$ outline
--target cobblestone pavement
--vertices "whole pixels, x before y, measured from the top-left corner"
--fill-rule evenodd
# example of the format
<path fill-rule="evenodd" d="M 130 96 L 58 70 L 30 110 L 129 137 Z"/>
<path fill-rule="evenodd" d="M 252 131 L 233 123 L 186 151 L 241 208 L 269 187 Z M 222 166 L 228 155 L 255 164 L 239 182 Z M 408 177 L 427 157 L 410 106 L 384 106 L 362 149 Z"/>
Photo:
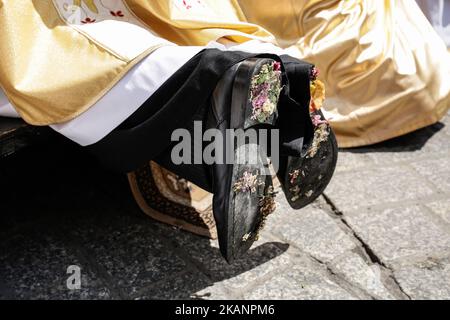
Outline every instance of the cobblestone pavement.
<path fill-rule="evenodd" d="M 31 148 L 0 162 L 0 298 L 41 299 L 175 299 L 179 298 L 212 299 L 450 299 L 450 115 L 441 123 L 372 147 L 344 150 L 340 154 L 337 171 L 324 196 L 308 207 L 299 211 L 291 210 L 280 193 L 278 209 L 269 219 L 261 240 L 255 244 L 246 258 L 228 266 L 218 252 L 217 243 L 158 223 L 143 215 L 133 200 L 124 176 L 110 173 L 96 165 L 94 160 L 73 145 L 62 145 L 55 150 L 42 146 Z M 81 266 L 82 289 L 71 291 L 66 288 L 67 268 L 70 264 Z"/>

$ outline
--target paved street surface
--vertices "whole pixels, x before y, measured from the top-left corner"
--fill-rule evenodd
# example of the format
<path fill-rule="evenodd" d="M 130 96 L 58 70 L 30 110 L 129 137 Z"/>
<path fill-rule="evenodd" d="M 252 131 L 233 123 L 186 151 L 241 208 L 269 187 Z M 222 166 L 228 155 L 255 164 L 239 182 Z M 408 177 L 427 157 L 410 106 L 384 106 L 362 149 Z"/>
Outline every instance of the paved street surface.
<path fill-rule="evenodd" d="M 270 218 L 260 241 L 255 244 L 247 258 L 228 266 L 219 254 L 217 243 L 156 222 L 141 213 L 129 191 L 126 178 L 103 169 L 88 155 L 74 145 L 63 145 L 51 148 L 42 146 L 30 148 L 0 162 L 0 298 L 39 299 L 175 299 L 183 298 L 202 299 L 450 299 L 450 115 L 440 123 L 394 140 L 368 148 L 345 150 L 340 153 L 337 171 L 324 196 L 308 207 L 299 211 L 291 210 L 280 193 L 278 209 Z M 81 267 L 81 290 L 67 290 L 67 268 L 70 264 Z"/>

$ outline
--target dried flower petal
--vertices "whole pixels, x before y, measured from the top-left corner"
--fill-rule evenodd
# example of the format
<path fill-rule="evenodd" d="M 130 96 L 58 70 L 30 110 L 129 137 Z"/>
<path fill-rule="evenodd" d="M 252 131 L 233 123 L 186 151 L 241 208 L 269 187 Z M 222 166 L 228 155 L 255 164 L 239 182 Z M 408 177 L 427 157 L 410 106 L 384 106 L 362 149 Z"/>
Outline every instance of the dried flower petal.
<path fill-rule="evenodd" d="M 300 170 L 298 169 L 294 170 L 293 172 L 289 173 L 290 181 L 291 184 L 294 184 L 296 179 L 297 179 L 300 173 Z"/>
<path fill-rule="evenodd" d="M 274 62 L 271 64 L 266 64 L 262 66 L 260 72 L 252 78 L 250 93 L 250 100 L 252 104 L 252 119 L 262 123 L 264 122 L 275 112 L 281 90 L 281 66 L 279 62 Z"/>
<path fill-rule="evenodd" d="M 281 63 L 279 62 L 274 62 L 273 67 L 274 71 L 280 71 L 281 69 Z"/>
<path fill-rule="evenodd" d="M 323 83 L 319 80 L 314 80 L 316 81 L 311 82 L 310 87 L 311 98 L 310 107 L 310 111 L 314 111 L 319 110 L 322 106 L 325 99 L 325 87 Z"/>
<path fill-rule="evenodd" d="M 251 233 L 248 233 L 244 234 L 244 235 L 242 239 L 243 242 L 245 242 L 251 237 Z"/>
<path fill-rule="evenodd" d="M 311 120 L 312 120 L 313 125 L 316 127 L 322 124 L 328 124 L 328 121 L 326 119 L 322 120 L 322 118 L 320 114 L 315 114 L 317 115 L 312 116 Z"/>
<path fill-rule="evenodd" d="M 247 171 L 245 171 L 242 177 L 237 181 L 235 183 L 233 187 L 233 191 L 236 192 L 240 191 L 243 192 L 252 192 L 252 193 L 256 192 L 256 188 L 258 184 L 258 182 L 257 175 L 254 175 Z"/>
<path fill-rule="evenodd" d="M 310 77 L 311 81 L 315 81 L 319 75 L 319 73 L 320 73 L 318 68 L 314 66 L 314 67 L 311 68 L 310 73 Z"/>
<path fill-rule="evenodd" d="M 321 143 L 325 141 L 327 141 L 329 134 L 328 125 L 324 124 L 321 124 L 315 129 L 314 134 L 313 141 L 307 152 L 307 157 L 314 157 L 316 154 Z"/>
<path fill-rule="evenodd" d="M 264 227 L 268 216 L 275 211 L 277 205 L 274 199 L 275 197 L 275 193 L 272 186 L 270 187 L 269 187 L 266 194 L 260 199 L 259 204 L 260 209 L 261 219 L 257 227 L 255 238 L 255 241 L 259 239 L 259 234 L 260 232 Z"/>
<path fill-rule="evenodd" d="M 309 191 L 305 193 L 305 196 L 309 198 L 310 197 L 312 196 L 313 192 L 313 190 L 309 190 Z"/>

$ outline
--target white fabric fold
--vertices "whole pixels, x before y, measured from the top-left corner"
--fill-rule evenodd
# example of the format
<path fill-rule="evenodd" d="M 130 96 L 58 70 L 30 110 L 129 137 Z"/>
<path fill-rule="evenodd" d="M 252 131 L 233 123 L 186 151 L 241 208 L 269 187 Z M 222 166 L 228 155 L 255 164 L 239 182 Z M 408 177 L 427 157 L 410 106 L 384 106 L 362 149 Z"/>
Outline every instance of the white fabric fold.
<path fill-rule="evenodd" d="M 131 70 L 106 94 L 92 107 L 74 119 L 61 124 L 51 125 L 52 128 L 72 140 L 83 146 L 89 145 L 99 141 L 125 120 L 143 104 L 165 81 L 193 56 L 203 49 L 202 47 L 177 47 L 170 46 L 160 48 L 143 60 Z"/>

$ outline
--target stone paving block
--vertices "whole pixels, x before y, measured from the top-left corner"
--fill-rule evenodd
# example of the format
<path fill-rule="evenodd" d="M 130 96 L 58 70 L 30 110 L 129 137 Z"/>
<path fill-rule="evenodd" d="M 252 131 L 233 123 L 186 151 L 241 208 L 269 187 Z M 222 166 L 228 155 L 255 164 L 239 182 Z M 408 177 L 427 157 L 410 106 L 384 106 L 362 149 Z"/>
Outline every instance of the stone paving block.
<path fill-rule="evenodd" d="M 402 163 L 407 163 L 415 160 L 419 158 L 427 157 L 428 153 L 423 151 L 423 149 L 403 150 L 391 150 L 387 149 L 383 150 L 374 149 L 368 149 L 366 155 L 375 163 L 375 167 L 389 166 L 393 164 Z"/>
<path fill-rule="evenodd" d="M 379 265 L 375 264 L 369 264 L 359 255 L 353 252 L 347 252 L 339 259 L 331 264 L 332 269 L 338 274 L 342 275 L 347 281 L 364 290 L 372 296 L 378 299 L 396 299 L 396 297 L 390 293 L 383 283 L 383 279 L 382 272 Z"/>
<path fill-rule="evenodd" d="M 298 211 L 291 210 L 286 200 L 280 200 L 279 205 L 280 215 L 288 216 L 282 221 L 272 221 L 270 216 L 267 223 L 272 225 L 273 230 L 273 234 L 283 240 L 293 244 L 305 252 L 324 262 L 332 260 L 344 252 L 353 249 L 356 245 L 352 238 L 338 226 L 339 220 L 333 218 L 323 210 L 314 205 L 308 206 Z"/>
<path fill-rule="evenodd" d="M 445 117 L 439 121 L 445 126 L 442 131 L 444 133 L 450 136 L 450 109 L 449 111 Z"/>
<path fill-rule="evenodd" d="M 204 288 L 204 289 L 198 291 L 193 295 L 193 299 L 214 300 L 233 300 L 238 299 L 236 300 L 242 299 L 240 295 L 238 295 L 234 294 L 227 289 L 225 287 L 222 282 L 218 282 Z"/>
<path fill-rule="evenodd" d="M 376 265 L 368 265 L 356 252 L 358 242 L 350 235 L 342 230 L 338 225 L 339 221 L 330 217 L 324 210 L 329 208 L 322 198 L 317 199 L 314 203 L 298 211 L 292 210 L 284 199 L 278 199 L 279 205 L 276 213 L 268 217 L 267 225 L 271 227 L 271 232 L 282 239 L 293 243 L 303 251 L 320 260 L 328 264 L 334 272 L 341 274 L 348 282 L 364 290 L 370 294 L 378 297 L 382 299 L 393 299 L 394 297 L 389 293 L 380 280 L 378 270 Z"/>
<path fill-rule="evenodd" d="M 343 149 L 339 150 L 338 159 L 335 172 L 338 173 L 338 172 L 353 171 L 366 168 L 374 165 L 374 162 L 367 154 L 359 152 L 355 150 L 354 151 L 350 150 Z"/>
<path fill-rule="evenodd" d="M 436 154 L 443 152 L 448 152 L 450 149 L 450 145 L 449 141 L 450 135 L 450 125 L 442 122 L 439 122 L 427 128 L 431 134 L 420 150 L 421 153 L 429 157 L 433 157 Z M 445 118 L 450 119 L 450 116 Z"/>
<path fill-rule="evenodd" d="M 448 200 L 444 200 L 428 203 L 425 205 L 438 215 L 446 222 L 450 225 L 450 199 L 446 199 Z"/>
<path fill-rule="evenodd" d="M 144 221 L 123 220 L 111 223 L 110 227 L 103 227 L 99 224 L 78 229 L 74 233 L 87 254 L 92 257 L 93 262 L 99 265 L 108 275 L 114 281 L 114 285 L 121 289 L 125 294 L 132 295 L 141 288 L 149 285 L 157 281 L 161 281 L 167 277 L 185 270 L 187 264 L 171 250 L 165 246 L 163 240 L 155 231 L 151 224 Z"/>
<path fill-rule="evenodd" d="M 402 201 L 423 199 L 433 194 L 433 189 L 422 180 L 418 174 L 411 169 L 401 166 L 385 167 L 381 166 L 378 168 L 336 174 L 332 180 L 325 193 L 339 210 L 346 212 L 352 211 L 358 208 L 365 208 L 377 205 L 385 205 L 386 203 Z"/>
<path fill-rule="evenodd" d="M 303 257 L 295 261 L 293 266 L 285 271 L 279 273 L 270 279 L 250 290 L 244 294 L 244 299 L 251 299 L 260 300 L 273 299 L 277 300 L 284 299 L 310 300 L 315 299 L 327 300 L 332 299 L 357 299 L 354 296 L 329 279 L 325 270 L 322 266 Z"/>
<path fill-rule="evenodd" d="M 84 262 L 79 261 L 74 252 L 69 250 L 66 245 L 57 238 L 40 236 L 35 233 L 19 236 L 1 245 L 0 258 L 0 274 L 2 285 L 0 285 L 0 299 L 108 299 L 115 298 L 105 284 L 89 268 Z M 67 279 L 71 275 L 67 273 L 67 268 L 72 265 L 78 265 L 81 269 L 81 289 L 71 290 L 67 289 Z M 6 250 L 6 248 L 14 248 L 14 250 Z"/>
<path fill-rule="evenodd" d="M 243 258 L 235 261 L 231 264 L 227 263 L 220 254 L 217 241 L 210 240 L 184 232 L 179 232 L 167 230 L 165 226 L 160 226 L 170 238 L 176 248 L 182 249 L 190 260 L 214 282 L 219 282 L 231 289 L 235 289 L 244 287 L 274 271 L 288 264 L 289 258 L 286 252 L 290 245 L 280 242 L 271 240 L 263 236 L 257 241 Z"/>
<path fill-rule="evenodd" d="M 245 258 L 240 264 L 240 269 L 243 271 L 236 271 L 236 275 L 222 281 L 220 282 L 229 289 L 237 289 L 244 288 L 269 276 L 283 270 L 289 266 L 291 261 L 288 250 L 282 253 L 280 252 L 289 246 L 280 243 L 272 242 L 264 242 L 256 245 L 251 253 L 250 261 L 249 263 L 249 258 Z M 265 261 L 263 257 L 266 255 L 273 256 L 272 258 Z M 251 265 L 256 265 L 252 268 L 248 269 L 244 266 L 248 263 Z"/>
<path fill-rule="evenodd" d="M 367 156 L 377 165 L 389 165 L 398 162 L 409 162 L 441 154 L 450 150 L 450 143 L 448 143 L 450 137 L 445 134 L 448 129 L 449 128 L 442 123 L 433 124 L 435 125 L 420 129 L 406 135 L 402 136 L 374 145 L 361 148 L 360 151 Z"/>
<path fill-rule="evenodd" d="M 444 192 L 450 193 L 450 166 L 448 160 L 450 157 L 450 152 L 435 158 L 411 163 L 415 170 L 422 176 L 427 178 L 431 182 L 440 190 Z"/>
<path fill-rule="evenodd" d="M 440 261 L 435 259 L 429 259 L 423 262 L 410 265 L 402 266 L 395 271 L 395 277 L 406 293 L 413 299 L 450 300 L 450 263 L 449 259 Z"/>
<path fill-rule="evenodd" d="M 362 210 L 346 216 L 348 223 L 357 233 L 384 262 L 390 262 L 393 260 L 403 258 L 410 255 L 426 255 L 435 252 L 444 252 L 450 250 L 450 234 L 441 226 L 436 225 L 431 217 L 418 206 L 410 206 L 401 208 L 391 208 L 379 211 Z"/>
<path fill-rule="evenodd" d="M 189 272 L 174 276 L 172 275 L 170 279 L 157 283 L 147 290 L 142 290 L 145 292 L 133 297 L 137 300 L 159 299 L 168 300 L 191 299 L 230 299 L 230 296 L 228 292 L 224 291 L 223 286 L 213 284 L 207 277 L 200 273 L 195 273 Z"/>

